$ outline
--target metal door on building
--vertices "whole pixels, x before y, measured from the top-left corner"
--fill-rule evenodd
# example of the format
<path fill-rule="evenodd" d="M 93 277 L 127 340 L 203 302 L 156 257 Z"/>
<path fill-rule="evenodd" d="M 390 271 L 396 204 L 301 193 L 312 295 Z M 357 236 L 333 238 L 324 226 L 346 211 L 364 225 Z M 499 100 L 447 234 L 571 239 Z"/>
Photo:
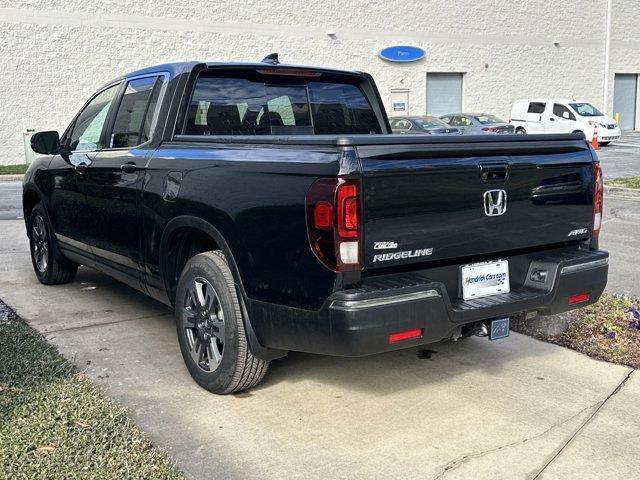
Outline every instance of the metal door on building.
<path fill-rule="evenodd" d="M 462 109 L 462 89 L 463 73 L 432 73 L 427 73 L 426 114 L 438 116 L 453 113 L 460 113 Z"/>
<path fill-rule="evenodd" d="M 619 115 L 619 122 L 622 130 L 634 130 L 636 123 L 637 87 L 638 75 L 632 74 L 616 74 L 614 84 L 614 115 Z"/>

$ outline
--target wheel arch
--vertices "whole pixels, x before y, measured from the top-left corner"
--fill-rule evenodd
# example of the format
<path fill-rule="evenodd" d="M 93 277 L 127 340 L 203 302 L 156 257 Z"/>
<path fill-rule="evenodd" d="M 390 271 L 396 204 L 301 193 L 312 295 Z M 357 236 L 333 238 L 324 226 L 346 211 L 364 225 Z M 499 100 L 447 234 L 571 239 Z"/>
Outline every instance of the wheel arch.
<path fill-rule="evenodd" d="M 23 215 L 25 223 L 27 230 L 27 235 L 30 235 L 29 228 L 29 222 L 32 211 L 36 204 L 40 202 L 44 203 L 44 197 L 41 193 L 35 186 L 31 185 L 27 185 L 23 188 L 22 201 Z"/>
<path fill-rule="evenodd" d="M 196 254 L 213 249 L 218 249 L 223 252 L 233 276 L 237 294 L 241 299 L 241 307 L 245 332 L 253 355 L 267 361 L 287 355 L 285 351 L 270 349 L 261 345 L 253 329 L 247 308 L 248 300 L 237 263 L 228 242 L 219 230 L 209 222 L 199 217 L 188 215 L 183 215 L 174 218 L 165 226 L 161 239 L 159 250 L 159 265 L 163 284 L 168 297 L 173 306 L 176 302 L 175 294 L 178 279 L 186 261 Z M 172 265 L 171 258 L 174 258 L 175 265 Z M 189 239 L 185 240 L 185 234 Z M 193 243 L 188 242 L 196 242 L 195 247 Z M 197 242 L 202 242 L 198 246 Z M 183 250 L 188 247 L 188 251 Z"/>
<path fill-rule="evenodd" d="M 207 221 L 199 217 L 188 215 L 183 215 L 174 218 L 167 224 L 163 231 L 159 248 L 159 265 L 163 283 L 168 296 L 173 305 L 175 302 L 174 296 L 175 290 L 171 284 L 176 280 L 175 275 L 179 276 L 180 272 L 173 272 L 169 258 L 172 248 L 176 247 L 175 242 L 179 241 L 178 236 L 188 231 L 192 234 L 204 235 L 209 238 L 211 248 L 223 250 L 222 251 L 227 259 L 236 283 L 242 291 L 243 296 L 245 294 L 240 275 L 235 259 L 227 242 L 224 237 L 217 228 Z M 177 269 L 181 270 L 180 266 L 178 264 Z"/>

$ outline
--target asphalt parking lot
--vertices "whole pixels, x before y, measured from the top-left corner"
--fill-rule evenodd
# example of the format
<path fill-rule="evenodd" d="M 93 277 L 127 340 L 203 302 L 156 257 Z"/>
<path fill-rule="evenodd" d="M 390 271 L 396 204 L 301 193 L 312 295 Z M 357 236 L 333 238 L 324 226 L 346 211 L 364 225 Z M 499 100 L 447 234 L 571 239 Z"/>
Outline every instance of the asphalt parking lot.
<path fill-rule="evenodd" d="M 18 181 L 0 181 L 0 220 L 17 219 L 21 219 L 23 215 L 22 208 L 22 183 Z"/>
<path fill-rule="evenodd" d="M 607 146 L 603 146 L 597 151 L 603 170 L 603 174 L 606 179 L 628 176 L 636 176 L 640 175 L 640 132 L 624 132 L 620 141 L 611 144 Z"/>
<path fill-rule="evenodd" d="M 637 435 L 640 412 L 640 377 L 631 369 L 593 360 L 577 353 L 514 333 L 507 339 L 494 342 L 479 338 L 430 345 L 427 352 L 412 349 L 352 360 L 294 353 L 273 363 L 265 382 L 252 391 L 225 397 L 214 396 L 199 388 L 186 372 L 178 348 L 171 310 L 93 270 L 81 268 L 74 283 L 50 288 L 39 284 L 32 273 L 22 220 L 0 221 L 0 297 L 50 340 L 110 397 L 130 409 L 134 419 L 190 478 L 240 478 L 244 479 L 317 478 L 538 479 L 567 479 L 636 478 L 640 452 Z M 640 285 L 640 274 L 632 268 L 639 246 L 640 202 L 608 199 L 602 243 L 612 251 L 612 283 L 623 287 Z"/>

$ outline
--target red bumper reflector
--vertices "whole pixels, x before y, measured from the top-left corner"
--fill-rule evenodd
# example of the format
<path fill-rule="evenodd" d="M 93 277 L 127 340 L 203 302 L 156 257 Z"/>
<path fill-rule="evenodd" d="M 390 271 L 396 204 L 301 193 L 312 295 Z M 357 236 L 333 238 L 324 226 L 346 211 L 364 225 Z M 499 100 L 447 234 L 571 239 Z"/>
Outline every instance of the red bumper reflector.
<path fill-rule="evenodd" d="M 396 332 L 389 335 L 388 339 L 388 343 L 391 344 L 401 341 L 406 340 L 422 337 L 423 333 L 423 328 L 416 328 L 418 329 L 413 329 L 405 331 L 400 332 Z"/>
<path fill-rule="evenodd" d="M 571 305 L 584 302 L 588 300 L 589 300 L 589 294 L 590 293 L 586 292 L 585 293 L 575 294 L 577 295 L 570 296 L 568 300 L 568 304 Z"/>

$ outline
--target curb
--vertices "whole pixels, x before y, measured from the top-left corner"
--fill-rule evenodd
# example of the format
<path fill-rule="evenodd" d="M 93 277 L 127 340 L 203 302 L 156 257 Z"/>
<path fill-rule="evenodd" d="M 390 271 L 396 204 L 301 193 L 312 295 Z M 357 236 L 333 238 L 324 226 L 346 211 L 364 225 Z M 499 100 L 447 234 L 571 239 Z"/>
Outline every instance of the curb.
<path fill-rule="evenodd" d="M 629 198 L 640 199 L 640 189 L 611 186 L 604 185 L 604 194 L 613 196 Z"/>
<path fill-rule="evenodd" d="M 0 182 L 1 182 L 22 181 L 24 176 L 25 175 L 19 174 L 15 174 L 17 175 L 0 175 Z"/>

